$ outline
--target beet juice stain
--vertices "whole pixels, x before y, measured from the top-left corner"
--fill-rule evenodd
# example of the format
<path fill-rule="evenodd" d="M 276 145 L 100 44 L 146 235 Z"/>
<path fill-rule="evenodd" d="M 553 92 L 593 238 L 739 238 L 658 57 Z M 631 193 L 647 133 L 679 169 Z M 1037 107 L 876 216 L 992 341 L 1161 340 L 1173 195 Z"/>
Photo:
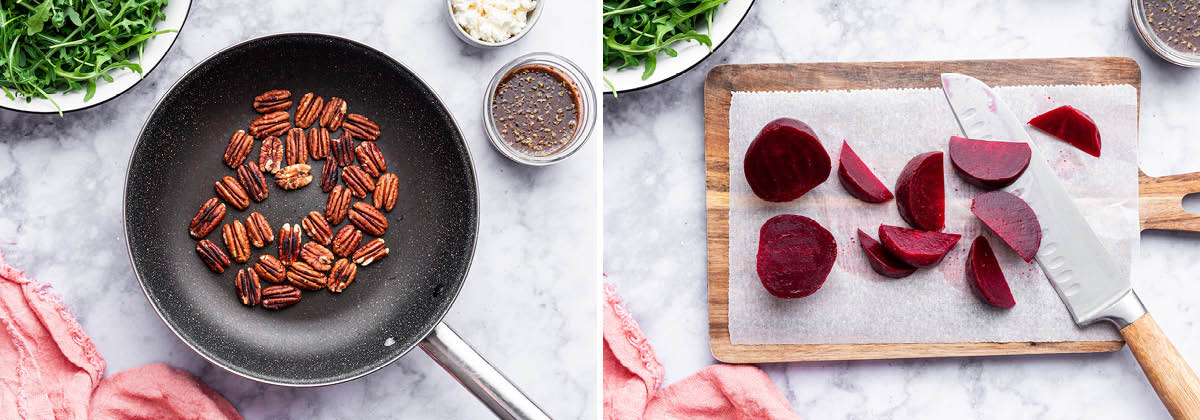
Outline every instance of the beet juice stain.
<path fill-rule="evenodd" d="M 539 157 L 552 155 L 567 146 L 574 136 L 579 124 L 579 92 L 556 69 L 539 65 L 530 65 L 517 68 L 506 74 L 499 84 L 491 103 L 491 110 L 502 138 L 513 149 L 530 156 Z"/>
<path fill-rule="evenodd" d="M 1176 50 L 1191 54 L 1200 54 L 1195 44 L 1200 42 L 1200 5 L 1193 1 L 1165 0 L 1143 0 L 1143 6 L 1146 11 L 1147 19 L 1155 35 Z"/>

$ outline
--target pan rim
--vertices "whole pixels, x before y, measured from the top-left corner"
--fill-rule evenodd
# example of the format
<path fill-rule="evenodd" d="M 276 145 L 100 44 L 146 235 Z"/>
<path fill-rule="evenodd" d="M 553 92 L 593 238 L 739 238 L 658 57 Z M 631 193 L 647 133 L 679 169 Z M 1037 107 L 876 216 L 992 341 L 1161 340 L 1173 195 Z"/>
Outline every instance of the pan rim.
<path fill-rule="evenodd" d="M 216 51 L 194 65 L 179 77 L 156 102 L 154 107 L 146 117 L 130 152 L 126 168 L 126 175 L 122 193 L 122 227 L 124 232 L 127 255 L 140 288 L 154 312 L 173 334 L 190 349 L 211 364 L 240 377 L 267 384 L 297 388 L 307 388 L 327 386 L 355 380 L 375 372 L 391 364 L 408 354 L 440 324 L 453 306 L 466 283 L 473 263 L 478 240 L 479 208 L 477 204 L 472 215 L 474 223 L 472 235 L 464 269 L 459 280 L 460 285 L 436 319 L 418 335 L 417 342 L 390 358 L 381 359 L 364 371 L 357 374 L 341 378 L 328 378 L 315 382 L 297 383 L 258 377 L 234 369 L 204 353 L 192 342 L 184 338 L 173 324 L 166 319 L 156 300 L 151 297 L 133 256 L 129 227 L 128 200 L 134 157 L 142 144 L 146 130 L 152 117 L 160 110 L 163 102 L 181 83 L 200 68 L 219 56 L 249 44 L 275 38 L 315 36 L 353 44 L 376 52 L 394 62 L 407 71 L 430 92 L 444 110 L 459 133 L 459 141 L 462 145 L 473 185 L 472 194 L 474 203 L 479 203 L 478 179 L 473 157 L 466 141 L 461 125 L 441 97 L 425 80 L 402 61 L 366 43 L 331 34 L 318 32 L 282 32 L 257 37 L 236 43 Z"/>

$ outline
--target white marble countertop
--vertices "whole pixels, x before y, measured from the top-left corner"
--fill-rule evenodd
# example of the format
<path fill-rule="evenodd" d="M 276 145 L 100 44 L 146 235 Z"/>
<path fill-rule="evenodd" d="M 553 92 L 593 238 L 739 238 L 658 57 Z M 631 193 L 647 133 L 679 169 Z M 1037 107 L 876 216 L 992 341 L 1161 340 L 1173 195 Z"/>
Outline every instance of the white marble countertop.
<path fill-rule="evenodd" d="M 264 385 L 229 374 L 203 360 L 174 336 L 150 308 L 135 279 L 125 250 L 121 213 L 125 170 L 135 137 L 156 101 L 176 79 L 202 59 L 234 43 L 270 33 L 309 31 L 341 35 L 371 45 L 407 64 L 436 90 L 462 126 L 475 161 L 480 195 L 480 237 L 470 277 L 445 321 L 556 418 L 592 418 L 598 399 L 595 382 L 598 341 L 595 331 L 598 199 L 595 189 L 599 156 L 596 140 L 563 164 L 545 168 L 520 167 L 495 152 L 483 134 L 478 110 L 486 81 L 506 62 L 529 51 L 551 51 L 566 55 L 586 69 L 598 67 L 598 56 L 578 47 L 595 41 L 598 25 L 592 12 L 551 1 L 533 32 L 512 46 L 486 51 L 469 47 L 453 35 L 442 13 L 443 2 L 392 2 L 264 1 L 249 7 L 241 1 L 195 1 L 181 36 L 163 63 L 129 93 L 101 106 L 60 117 L 0 112 L 0 246 L 9 263 L 54 286 L 108 361 L 108 373 L 160 361 L 191 371 L 229 399 L 246 418 L 488 418 L 491 413 L 428 357 L 416 349 L 389 367 L 350 383 L 312 389 L 294 389 Z"/>
<path fill-rule="evenodd" d="M 735 34 L 716 54 L 687 74 L 648 90 L 605 99 L 605 270 L 665 364 L 668 385 L 714 362 L 708 347 L 705 237 L 702 84 L 708 68 L 727 63 L 918 60 L 1090 56 L 1129 56 L 1142 67 L 1140 165 L 1150 176 L 1199 171 L 1196 110 L 1200 108 L 1200 72 L 1167 64 L 1145 48 L 1132 28 L 1128 1 L 959 1 L 865 2 L 760 0 Z M 814 419 L 859 418 L 1168 418 L 1165 411 L 1127 348 L 1103 354 L 775 364 L 762 366 L 803 417 Z M 1200 236 L 1157 232 L 1143 233 L 1140 259 L 1135 264 L 1133 285 L 1184 356 L 1200 368 L 1200 328 L 1192 311 L 1200 309 L 1197 256 L 1200 251 Z"/>

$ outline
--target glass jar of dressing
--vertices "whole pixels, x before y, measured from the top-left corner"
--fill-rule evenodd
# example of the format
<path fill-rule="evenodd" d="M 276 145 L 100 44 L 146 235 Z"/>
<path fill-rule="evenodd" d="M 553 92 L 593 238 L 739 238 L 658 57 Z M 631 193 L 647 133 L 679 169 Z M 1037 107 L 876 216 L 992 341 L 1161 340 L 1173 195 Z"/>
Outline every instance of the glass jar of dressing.
<path fill-rule="evenodd" d="M 539 166 L 560 162 L 576 152 L 589 138 L 596 119 L 596 98 L 594 90 L 584 71 L 566 58 L 550 53 L 533 53 L 518 58 L 502 67 L 491 80 L 484 98 L 483 115 L 485 130 L 493 146 L 508 158 L 520 163 Z"/>
<path fill-rule="evenodd" d="M 1200 4 L 1192 1 L 1164 0 L 1131 0 L 1131 11 L 1135 26 L 1140 36 L 1148 48 L 1165 60 L 1174 64 L 1189 67 L 1200 67 Z"/>

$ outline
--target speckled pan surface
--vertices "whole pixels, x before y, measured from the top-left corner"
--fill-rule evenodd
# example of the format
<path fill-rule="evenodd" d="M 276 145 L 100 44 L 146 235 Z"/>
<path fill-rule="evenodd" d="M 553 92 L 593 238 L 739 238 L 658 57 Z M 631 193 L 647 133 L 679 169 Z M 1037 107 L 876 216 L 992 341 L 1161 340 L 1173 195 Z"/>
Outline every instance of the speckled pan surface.
<path fill-rule="evenodd" d="M 446 313 L 461 287 L 472 259 L 477 227 L 477 195 L 473 167 L 459 128 L 439 99 L 417 76 L 389 56 L 353 41 L 317 34 L 284 34 L 255 39 L 219 52 L 188 73 L 166 94 L 147 121 L 131 157 L 125 195 L 126 236 L 135 271 L 152 305 L 176 334 L 204 357 L 235 373 L 264 382 L 297 386 L 323 385 L 356 378 L 394 361 L 418 343 Z M 383 134 L 377 142 L 387 159 L 388 171 L 399 176 L 399 201 L 387 216 L 389 228 L 383 237 L 391 251 L 388 257 L 360 269 L 356 281 L 342 293 L 305 292 L 299 304 L 278 312 L 242 306 L 235 297 L 233 281 L 236 270 L 250 265 L 234 263 L 222 276 L 210 272 L 195 254 L 196 241 L 188 235 L 187 226 L 201 204 L 214 195 L 213 185 L 222 175 L 237 176 L 220 159 L 232 132 L 246 128 L 257 115 L 251 107 L 252 97 L 270 89 L 290 89 L 296 97 L 310 91 L 327 98 L 338 95 L 348 103 L 348 112 L 364 114 L 380 125 Z M 276 233 L 283 222 L 298 223 L 310 210 L 323 211 L 327 196 L 318 187 L 323 161 L 311 161 L 314 183 L 297 191 L 285 191 L 272 184 L 269 199 L 240 212 L 230 206 L 224 221 L 243 220 L 254 210 L 263 213 Z M 276 253 L 275 243 L 253 251 L 252 262 L 263 253 Z M 207 237 L 220 245 L 220 228 Z M 261 141 L 257 141 L 248 159 L 256 159 Z"/>

